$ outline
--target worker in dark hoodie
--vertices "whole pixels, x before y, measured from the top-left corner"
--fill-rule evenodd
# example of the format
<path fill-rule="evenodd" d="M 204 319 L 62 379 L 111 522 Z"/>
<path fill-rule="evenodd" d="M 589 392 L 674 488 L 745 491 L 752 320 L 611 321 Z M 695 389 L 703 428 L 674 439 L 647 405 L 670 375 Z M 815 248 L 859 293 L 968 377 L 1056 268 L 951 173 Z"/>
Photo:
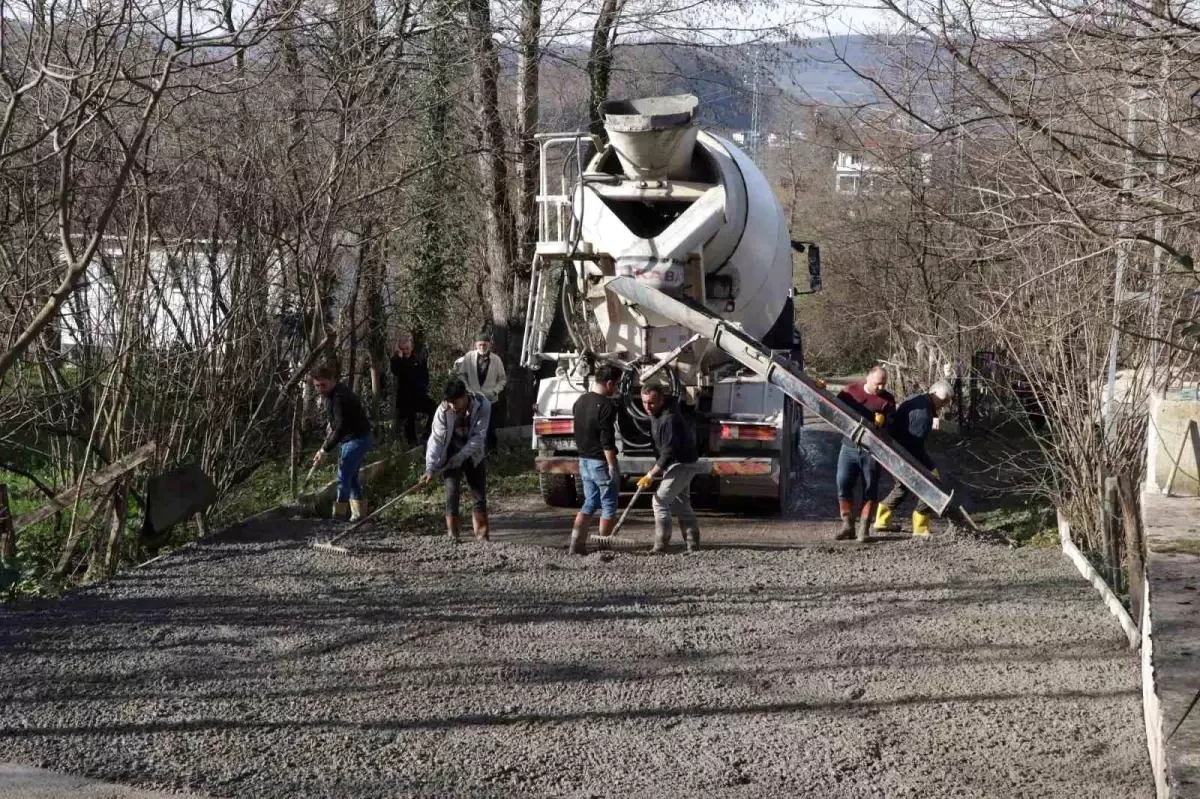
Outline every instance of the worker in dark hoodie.
<path fill-rule="evenodd" d="M 349 387 L 337 380 L 337 371 L 327 364 L 315 368 L 311 374 L 314 387 L 325 398 L 327 406 L 328 432 L 321 448 L 314 456 L 313 465 L 319 465 L 327 454 L 338 448 L 337 495 L 333 510 L 333 518 L 344 519 L 349 505 L 350 522 L 361 520 L 367 514 L 359 472 L 366 454 L 371 447 L 369 419 L 359 399 Z"/>
<path fill-rule="evenodd" d="M 700 532 L 697 519 L 690 501 L 690 486 L 698 471 L 697 465 L 698 457 L 693 425 L 683 417 L 677 400 L 666 396 L 659 385 L 646 385 L 641 388 L 642 404 L 651 418 L 652 438 L 658 457 L 655 464 L 638 482 L 638 487 L 644 490 L 650 487 L 655 479 L 661 477 L 661 481 L 653 496 L 653 509 L 655 517 L 655 540 L 651 553 L 658 554 L 666 552 L 671 536 L 673 515 L 679 518 L 687 550 L 692 553 L 698 549 Z"/>

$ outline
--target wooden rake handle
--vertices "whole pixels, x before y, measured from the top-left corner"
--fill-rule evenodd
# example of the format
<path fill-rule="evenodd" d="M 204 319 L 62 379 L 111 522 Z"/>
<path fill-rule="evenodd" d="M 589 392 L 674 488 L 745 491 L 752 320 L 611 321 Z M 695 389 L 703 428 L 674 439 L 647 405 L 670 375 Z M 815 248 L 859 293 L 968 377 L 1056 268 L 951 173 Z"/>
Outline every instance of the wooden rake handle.
<path fill-rule="evenodd" d="M 418 482 L 402 492 L 360 520 L 352 524 L 348 528 L 331 539 L 329 543 L 334 543 L 354 532 L 381 513 L 410 495 L 425 487 L 424 483 Z M 444 470 L 439 470 L 433 474 L 434 478 Z"/>
<path fill-rule="evenodd" d="M 639 486 L 619 518 L 610 535 L 610 537 L 615 535 L 622 527 L 628 515 L 645 489 Z"/>

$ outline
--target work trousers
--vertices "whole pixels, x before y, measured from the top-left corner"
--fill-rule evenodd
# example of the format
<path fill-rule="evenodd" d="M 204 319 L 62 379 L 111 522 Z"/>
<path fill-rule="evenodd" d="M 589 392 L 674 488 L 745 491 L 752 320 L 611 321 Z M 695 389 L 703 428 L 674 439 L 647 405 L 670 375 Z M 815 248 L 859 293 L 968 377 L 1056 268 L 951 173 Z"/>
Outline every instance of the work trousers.
<path fill-rule="evenodd" d="M 404 405 L 397 405 L 395 409 L 395 434 L 398 441 L 402 431 L 408 446 L 414 446 L 418 443 L 417 432 L 417 417 L 419 413 L 426 416 L 423 434 L 426 439 L 430 436 L 433 416 L 436 410 L 434 403 L 428 396 L 423 395 L 412 399 Z"/>
<path fill-rule="evenodd" d="M 891 492 L 884 499 L 881 504 L 894 511 L 894 510 L 909 498 L 913 496 L 913 492 L 902 483 L 897 480 Z M 917 513 L 927 515 L 931 513 L 931 507 L 923 501 L 919 500 L 913 510 Z"/>
<path fill-rule="evenodd" d="M 445 471 L 443 475 L 446 492 L 445 516 L 458 516 L 460 512 L 462 482 L 465 480 L 473 498 L 472 511 L 477 512 L 487 512 L 486 488 L 487 484 L 486 473 L 486 458 L 476 464 L 469 459 L 458 468 Z"/>
<path fill-rule="evenodd" d="M 844 442 L 840 448 L 837 464 L 837 487 L 839 500 L 854 501 L 855 491 L 861 478 L 863 485 L 863 503 L 877 501 L 881 474 L 881 466 L 869 453 L 848 442 Z"/>
<path fill-rule="evenodd" d="M 371 447 L 371 440 L 369 436 L 348 440 L 341 443 L 337 473 L 337 502 L 342 503 L 352 500 L 361 500 L 364 495 L 359 477 L 359 472 L 366 454 Z"/>
<path fill-rule="evenodd" d="M 503 417 L 505 410 L 504 398 L 498 396 L 495 400 L 491 400 L 491 411 L 489 419 L 486 442 L 486 448 L 488 453 L 492 453 L 496 451 L 498 445 L 497 442 L 496 429 L 499 419 Z"/>
<path fill-rule="evenodd" d="M 697 464 L 677 464 L 669 466 L 653 496 L 652 506 L 657 526 L 669 529 L 673 515 L 679 518 L 680 524 L 685 531 L 698 530 L 698 521 L 690 502 L 690 486 L 698 471 Z"/>

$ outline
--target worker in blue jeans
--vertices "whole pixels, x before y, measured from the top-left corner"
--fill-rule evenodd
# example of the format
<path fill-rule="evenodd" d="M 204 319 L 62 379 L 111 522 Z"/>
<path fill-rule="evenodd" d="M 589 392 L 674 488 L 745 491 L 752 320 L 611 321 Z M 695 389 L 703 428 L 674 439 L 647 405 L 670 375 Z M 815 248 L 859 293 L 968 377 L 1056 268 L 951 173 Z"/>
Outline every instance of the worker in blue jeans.
<path fill-rule="evenodd" d="M 872 458 L 871 454 L 848 437 L 843 439 L 837 462 L 836 482 L 842 527 L 835 540 L 847 540 L 856 538 L 860 541 L 867 541 L 875 512 L 881 473 L 881 465 Z M 880 365 L 870 368 L 865 381 L 848 384 L 836 397 L 864 418 L 864 424 L 873 423 L 876 428 L 883 428 L 896 409 L 895 397 L 887 390 L 887 373 Z M 857 528 L 855 522 L 854 502 L 856 486 L 860 481 L 863 487 L 862 494 L 863 502 Z"/>
<path fill-rule="evenodd" d="M 620 475 L 618 466 L 615 427 L 618 410 L 613 398 L 619 387 L 620 371 L 614 364 L 604 363 L 598 367 L 593 377 L 592 389 L 577 400 L 573 406 L 574 422 L 574 435 L 579 455 L 579 471 L 584 491 L 583 504 L 575 519 L 568 549 L 570 554 L 585 555 L 589 527 L 593 516 L 600 512 L 599 535 L 611 536 L 615 521 L 620 488 Z"/>
<path fill-rule="evenodd" d="M 345 519 L 348 504 L 351 523 L 361 519 L 367 514 L 359 472 L 366 454 L 371 447 L 369 419 L 360 401 L 350 388 L 337 380 L 337 372 L 331 367 L 323 364 L 312 371 L 313 386 L 327 401 L 328 432 L 320 450 L 314 455 L 313 464 L 320 465 L 327 453 L 340 448 L 337 475 L 337 495 L 332 514 L 335 519 Z"/>

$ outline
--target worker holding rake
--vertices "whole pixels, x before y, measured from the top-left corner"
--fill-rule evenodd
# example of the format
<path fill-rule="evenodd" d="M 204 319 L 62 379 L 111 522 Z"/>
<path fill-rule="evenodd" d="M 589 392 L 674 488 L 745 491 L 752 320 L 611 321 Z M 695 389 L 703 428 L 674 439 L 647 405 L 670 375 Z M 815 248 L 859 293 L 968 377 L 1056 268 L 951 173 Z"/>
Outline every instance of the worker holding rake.
<path fill-rule="evenodd" d="M 367 514 L 359 472 L 366 454 L 371 447 L 369 419 L 360 401 L 351 389 L 337 379 L 337 372 L 331 365 L 320 365 L 311 372 L 314 388 L 327 400 L 328 433 L 320 450 L 314 455 L 313 465 L 318 467 L 327 454 L 338 448 L 337 495 L 332 514 L 335 519 L 344 519 L 349 505 L 350 521 L 355 523 Z"/>
<path fill-rule="evenodd" d="M 442 473 L 446 490 L 445 516 L 447 536 L 456 542 L 459 538 L 460 495 L 464 478 L 473 496 L 472 522 L 477 541 L 489 540 L 489 526 L 486 495 L 486 444 L 492 405 L 484 395 L 471 393 L 461 378 L 451 377 L 446 384 L 441 401 L 434 414 L 431 433 L 426 449 L 426 470 L 420 482 L 428 486 L 438 472 Z"/>

